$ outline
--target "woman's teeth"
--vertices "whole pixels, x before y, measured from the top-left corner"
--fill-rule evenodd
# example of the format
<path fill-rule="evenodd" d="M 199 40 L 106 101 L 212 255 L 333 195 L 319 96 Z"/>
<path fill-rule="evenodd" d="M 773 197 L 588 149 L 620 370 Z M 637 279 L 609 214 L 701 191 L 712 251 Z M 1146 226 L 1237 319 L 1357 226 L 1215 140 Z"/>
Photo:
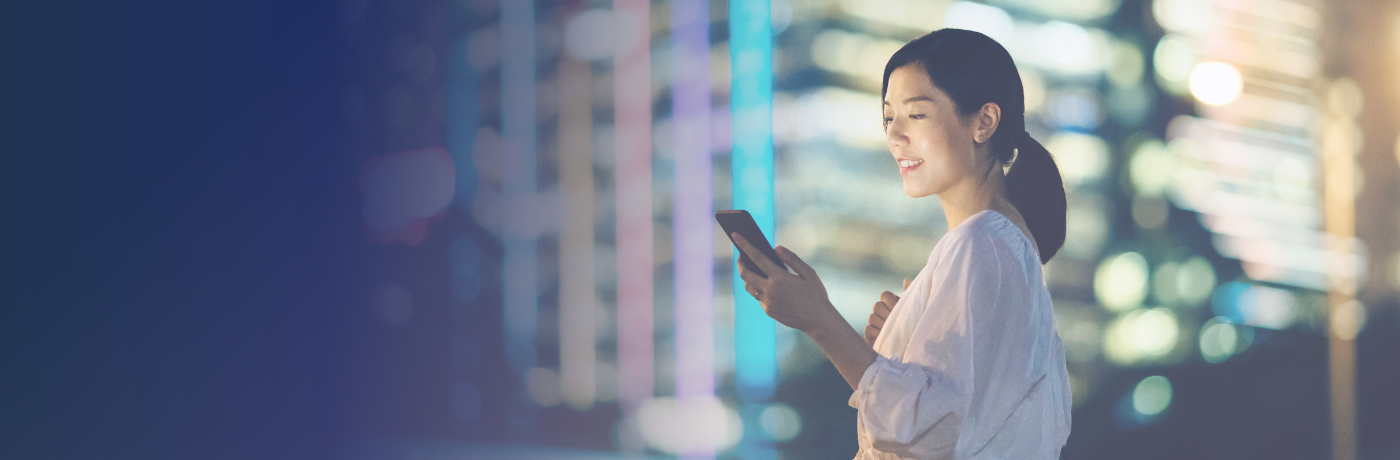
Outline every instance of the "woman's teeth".
<path fill-rule="evenodd" d="M 906 168 L 914 166 L 921 164 L 924 160 L 902 160 L 898 162 L 900 167 Z"/>

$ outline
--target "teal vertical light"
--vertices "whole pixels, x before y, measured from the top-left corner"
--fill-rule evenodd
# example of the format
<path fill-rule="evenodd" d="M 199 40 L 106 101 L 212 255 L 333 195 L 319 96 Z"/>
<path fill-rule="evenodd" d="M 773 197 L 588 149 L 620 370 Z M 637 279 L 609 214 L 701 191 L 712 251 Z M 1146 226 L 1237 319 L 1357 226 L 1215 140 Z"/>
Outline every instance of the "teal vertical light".
<path fill-rule="evenodd" d="M 731 75 L 730 109 L 732 128 L 731 171 L 733 208 L 748 210 L 761 230 L 772 240 L 775 226 L 774 207 L 772 124 L 772 38 L 769 0 L 731 1 L 729 10 Z M 777 378 L 776 323 L 766 315 L 757 301 L 746 293 L 737 271 L 734 276 L 735 352 L 735 386 L 741 403 L 739 409 L 745 431 L 736 449 L 740 458 L 763 460 L 776 459 L 776 454 L 772 441 L 760 427 L 762 409 L 772 401 Z"/>
<path fill-rule="evenodd" d="M 732 150 L 731 167 L 733 209 L 746 209 L 753 217 L 764 234 L 773 239 L 775 226 L 774 207 L 772 121 L 772 38 L 769 0 L 730 1 L 729 20 L 730 29 Z M 736 388 L 742 401 L 749 404 L 762 404 L 772 399 L 777 375 L 776 330 L 774 321 L 766 315 L 757 301 L 747 294 L 736 271 L 734 278 L 735 308 L 735 366 Z"/>

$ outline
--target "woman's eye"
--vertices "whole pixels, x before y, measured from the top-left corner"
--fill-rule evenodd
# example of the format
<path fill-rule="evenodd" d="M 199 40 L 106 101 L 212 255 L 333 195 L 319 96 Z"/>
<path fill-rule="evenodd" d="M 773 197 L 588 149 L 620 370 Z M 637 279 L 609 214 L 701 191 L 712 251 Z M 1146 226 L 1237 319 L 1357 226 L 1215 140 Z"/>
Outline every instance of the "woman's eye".
<path fill-rule="evenodd" d="M 927 115 L 925 114 L 915 114 L 910 116 L 911 119 L 923 119 L 927 117 Z"/>
<path fill-rule="evenodd" d="M 887 125 L 891 123 L 893 121 L 893 117 L 884 117 L 883 120 L 883 124 Z"/>

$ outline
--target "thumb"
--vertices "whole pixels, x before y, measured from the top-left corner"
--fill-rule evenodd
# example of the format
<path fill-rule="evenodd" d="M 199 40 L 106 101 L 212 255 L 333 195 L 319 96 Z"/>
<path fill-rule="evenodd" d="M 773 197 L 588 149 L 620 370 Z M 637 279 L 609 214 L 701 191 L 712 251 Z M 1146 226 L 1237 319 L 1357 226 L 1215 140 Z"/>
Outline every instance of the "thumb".
<path fill-rule="evenodd" d="M 793 268 L 796 273 L 804 279 L 812 279 L 816 277 L 815 270 L 803 261 L 795 253 L 780 245 L 775 247 L 776 252 L 786 265 Z"/>
<path fill-rule="evenodd" d="M 903 280 L 903 288 L 907 290 L 911 283 L 911 280 L 910 280 L 906 278 L 906 279 Z"/>

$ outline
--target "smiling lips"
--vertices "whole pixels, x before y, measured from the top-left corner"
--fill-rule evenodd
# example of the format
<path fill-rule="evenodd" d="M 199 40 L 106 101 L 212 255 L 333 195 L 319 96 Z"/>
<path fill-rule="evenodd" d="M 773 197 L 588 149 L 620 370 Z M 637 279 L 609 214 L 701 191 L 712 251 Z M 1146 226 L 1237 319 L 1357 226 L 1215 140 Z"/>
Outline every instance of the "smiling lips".
<path fill-rule="evenodd" d="M 905 175 L 915 169 L 924 162 L 923 160 L 899 159 L 898 164 L 900 168 L 901 175 Z"/>

